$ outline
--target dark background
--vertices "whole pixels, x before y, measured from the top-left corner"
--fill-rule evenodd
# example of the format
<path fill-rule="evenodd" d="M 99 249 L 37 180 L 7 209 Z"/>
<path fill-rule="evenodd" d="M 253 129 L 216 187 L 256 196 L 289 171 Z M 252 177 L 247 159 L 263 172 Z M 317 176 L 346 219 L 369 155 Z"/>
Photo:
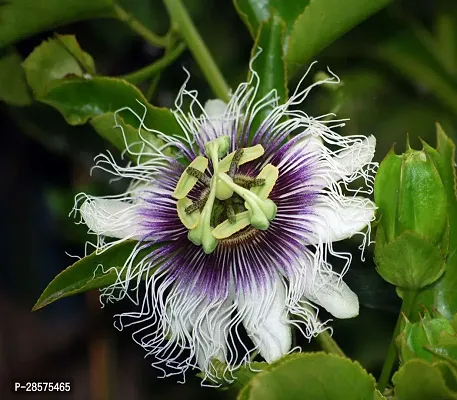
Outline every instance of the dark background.
<path fill-rule="evenodd" d="M 133 343 L 129 331 L 119 332 L 112 327 L 112 315 L 121 308 L 121 304 L 100 309 L 97 292 L 93 292 L 62 300 L 34 313 L 31 309 L 41 292 L 55 275 L 74 261 L 64 253 L 80 255 L 84 254 L 85 228 L 74 225 L 68 216 L 76 193 L 82 190 L 101 193 L 111 190 L 104 176 L 88 176 L 93 157 L 108 146 L 89 126 L 69 127 L 56 111 L 44 105 L 13 107 L 0 102 L 0 129 L 3 147 L 0 163 L 1 262 L 0 277 L 0 399 L 20 399 L 10 393 L 11 379 L 73 380 L 73 395 L 32 396 L 36 399 L 208 399 L 229 398 L 229 393 L 200 387 L 198 379 L 189 374 L 185 386 L 176 382 L 176 378 L 158 379 L 159 372 L 151 367 L 141 348 Z M 442 78 L 432 67 L 428 75 L 415 76 L 397 64 L 405 57 L 421 64 L 413 41 L 424 32 L 430 35 L 438 34 L 443 18 L 457 23 L 455 1 L 398 1 L 349 32 L 315 57 L 319 62 L 313 72 L 330 67 L 345 83 L 337 94 L 322 87 L 313 93 L 302 107 L 311 115 L 322 115 L 338 107 L 338 117 L 351 119 L 342 133 L 374 134 L 378 140 L 376 159 L 380 161 L 395 141 L 399 152 L 404 149 L 405 135 L 409 132 L 413 147 L 419 148 L 418 135 L 434 146 L 435 121 L 441 122 L 451 137 L 456 140 L 456 105 L 444 98 L 433 82 Z M 367 250 L 365 263 L 360 262 L 357 240 L 338 245 L 353 250 L 353 264 L 345 280 L 359 296 L 362 305 L 359 318 L 333 322 L 334 336 L 348 356 L 357 360 L 375 376 L 379 374 L 399 307 L 394 289 L 377 277 L 372 259 L 372 247 Z M 230 2 L 192 0 L 185 3 L 232 89 L 245 78 L 252 40 Z M 118 21 L 92 20 L 56 29 L 58 33 L 74 33 L 83 49 L 93 55 L 99 73 L 114 76 L 133 71 L 161 57 L 162 51 L 146 44 Z M 185 51 L 175 64 L 162 73 L 151 103 L 170 107 L 185 76 L 182 65 L 190 70 L 192 77 L 189 85 L 199 90 L 201 102 L 213 97 L 189 52 Z M 166 33 L 169 19 L 158 0 L 124 1 L 126 7 L 157 33 Z M 43 40 L 54 34 L 46 32 L 18 43 L 18 50 L 24 58 Z M 399 57 L 390 57 L 383 49 L 392 41 L 403 44 Z M 457 56 L 446 77 L 457 85 Z M 304 350 L 318 349 L 317 344 L 302 342 Z M 429 45 L 427 52 L 433 53 L 434 45 Z M 449 39 L 457 43 L 457 34 Z"/>

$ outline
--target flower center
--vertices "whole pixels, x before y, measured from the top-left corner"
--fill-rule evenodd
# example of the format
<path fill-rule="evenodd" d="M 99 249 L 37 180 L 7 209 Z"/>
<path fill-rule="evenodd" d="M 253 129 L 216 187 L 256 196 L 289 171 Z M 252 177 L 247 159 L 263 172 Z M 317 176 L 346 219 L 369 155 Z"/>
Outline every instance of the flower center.
<path fill-rule="evenodd" d="M 229 136 L 225 135 L 205 144 L 205 154 L 208 158 L 200 156 L 194 159 L 182 174 L 172 196 L 177 199 L 177 210 L 179 218 L 185 227 L 189 229 L 188 237 L 195 245 L 202 246 L 205 253 L 209 254 L 215 250 L 219 240 L 226 239 L 238 232 L 251 226 L 260 230 L 267 230 L 271 222 L 275 217 L 277 208 L 274 202 L 268 197 L 275 184 L 279 174 L 278 168 L 268 163 L 255 178 L 237 174 L 239 166 L 259 158 L 265 153 L 261 145 L 239 149 L 227 155 L 230 143 Z M 187 197 L 199 180 L 205 187 L 197 201 L 193 201 Z M 211 179 L 205 173 L 209 163 L 210 158 L 213 168 L 213 173 Z"/>

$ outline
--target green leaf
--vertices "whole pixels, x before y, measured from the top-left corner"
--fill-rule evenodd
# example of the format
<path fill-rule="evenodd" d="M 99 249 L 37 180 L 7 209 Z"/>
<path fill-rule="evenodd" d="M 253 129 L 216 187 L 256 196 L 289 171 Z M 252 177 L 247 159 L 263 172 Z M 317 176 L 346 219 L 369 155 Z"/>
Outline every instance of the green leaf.
<path fill-rule="evenodd" d="M 104 77 L 98 77 L 87 79 L 73 77 L 54 82 L 52 88 L 44 95 L 37 99 L 56 108 L 65 118 L 70 125 L 80 125 L 89 121 L 99 134 L 110 141 L 122 151 L 126 148 L 120 129 L 115 129 L 114 112 L 123 108 L 122 114 L 118 113 L 118 123 L 124 127 L 124 133 L 130 147 L 132 141 L 136 143 L 140 140 L 140 124 L 144 116 L 144 126 L 155 131 L 146 133 L 144 138 L 157 145 L 163 145 L 162 141 L 157 138 L 157 132 L 161 132 L 165 135 L 183 136 L 182 130 L 173 114 L 169 109 L 155 107 L 149 104 L 140 91 L 134 86 L 120 79 Z M 131 156 L 134 161 L 138 161 L 137 156 Z M 140 149 L 140 145 L 132 149 Z M 148 158 L 147 153 L 142 159 Z"/>
<path fill-rule="evenodd" d="M 15 106 L 23 106 L 28 105 L 32 102 L 32 98 L 29 92 L 24 72 L 21 65 L 21 58 L 17 51 L 13 48 L 7 48 L 9 49 L 0 50 L 0 100 Z"/>
<path fill-rule="evenodd" d="M 256 37 L 261 23 L 266 21 L 275 13 L 285 22 L 286 28 L 286 37 L 288 37 L 296 19 L 303 11 L 310 1 L 311 0 L 234 0 L 234 5 L 253 37 Z"/>
<path fill-rule="evenodd" d="M 260 48 L 262 49 L 253 62 L 253 68 L 259 76 L 260 83 L 254 102 L 263 98 L 273 91 L 278 98 L 279 104 L 284 104 L 287 99 L 287 85 L 286 70 L 284 62 L 284 57 L 282 45 L 283 41 L 285 26 L 284 21 L 274 12 L 270 19 L 261 26 L 252 50 L 252 57 L 256 54 Z M 264 107 L 257 113 L 251 126 L 251 133 L 254 134 L 260 125 L 266 118 L 273 108 L 273 104 L 267 107 Z"/>
<path fill-rule="evenodd" d="M 49 284 L 43 292 L 33 308 L 34 311 L 44 307 L 57 300 L 93 289 L 106 287 L 116 282 L 125 262 L 135 248 L 137 242 L 133 241 L 127 241 L 122 243 L 115 245 L 100 254 L 93 253 L 81 259 L 58 274 Z M 153 251 L 149 248 L 138 253 L 137 259 L 144 257 L 148 252 Z"/>
<path fill-rule="evenodd" d="M 37 1 L 31 0 L 7 0 L 0 3 L 0 48 L 32 35 L 43 30 L 47 30 L 73 22 L 90 18 L 107 16 L 112 14 L 113 0 L 41 0 Z"/>
<path fill-rule="evenodd" d="M 230 387 L 232 387 L 239 390 L 243 388 L 249 381 L 268 366 L 268 363 L 264 362 L 250 362 L 249 365 L 241 367 L 235 371 L 233 373 L 235 379 Z"/>
<path fill-rule="evenodd" d="M 140 131 L 143 137 L 151 146 L 161 147 L 165 143 L 156 136 L 159 131 L 165 134 L 183 135 L 182 130 L 170 110 L 150 105 L 139 90 L 133 85 L 121 79 L 104 77 L 93 77 L 95 70 L 94 63 L 90 55 L 81 50 L 74 36 L 57 36 L 56 38 L 43 43 L 34 50 L 24 63 L 27 79 L 38 100 L 51 106 L 59 111 L 70 125 L 81 125 L 89 122 L 101 136 L 110 141 L 123 152 L 128 144 L 130 151 L 147 152 L 148 143 L 141 143 Z M 121 109 L 125 110 L 117 114 L 117 125 L 123 128 L 124 137 L 121 130 L 114 128 L 115 122 L 114 113 Z M 138 162 L 139 158 L 129 153 L 129 156 Z M 154 129 L 154 133 L 147 131 L 144 127 Z M 143 155 L 140 161 L 145 160 L 149 156 Z M 171 149 L 164 151 L 171 156 Z M 140 127 L 142 120 L 145 124 Z"/>
<path fill-rule="evenodd" d="M 95 66 L 92 57 L 81 49 L 76 39 L 73 35 L 56 35 L 56 37 L 47 41 L 43 41 L 27 58 L 23 64 L 28 83 L 37 97 L 44 96 L 51 87 L 53 82 L 69 75 L 73 75 L 81 77 L 86 73 L 95 74 Z"/>
<path fill-rule="evenodd" d="M 457 312 L 457 205 L 457 181 L 455 163 L 455 145 L 452 141 L 444 132 L 438 124 L 437 131 L 437 149 L 441 157 L 442 163 L 442 168 L 440 175 L 446 190 L 447 196 L 449 220 L 449 255 L 446 264 L 446 271 L 442 277 L 434 284 L 422 290 L 419 294 L 416 303 L 416 313 L 422 311 L 424 306 L 430 310 L 435 309 L 448 318 L 452 318 Z"/>
<path fill-rule="evenodd" d="M 384 245 L 377 244 L 375 251 L 375 258 L 377 266 L 376 270 L 385 280 L 394 285 L 403 288 L 415 290 L 426 286 L 436 281 L 443 274 L 445 267 L 445 262 L 439 248 L 420 235 L 411 231 L 404 231 L 401 235 L 389 243 Z M 383 229 L 380 225 L 378 229 L 380 239 Z"/>
<path fill-rule="evenodd" d="M 298 399 L 329 400 L 345 400 L 349 399 L 372 400 L 379 397 L 379 393 L 375 393 L 375 380 L 356 362 L 337 356 L 323 353 L 289 354 L 288 355 L 267 367 L 264 371 L 256 375 L 240 393 L 237 400 L 281 400 L 285 399 L 292 400 Z"/>
<path fill-rule="evenodd" d="M 433 363 L 434 367 L 440 370 L 441 374 L 443 377 L 445 381 L 447 387 L 454 392 L 457 392 L 457 370 L 455 366 L 448 362 L 439 360 Z"/>
<path fill-rule="evenodd" d="M 437 357 L 442 359 L 450 364 L 455 369 L 457 369 L 457 338 L 455 336 L 447 338 L 448 343 L 443 343 L 435 345 L 425 346 L 425 349 Z"/>
<path fill-rule="evenodd" d="M 146 113 L 144 121 L 145 126 L 167 134 L 180 135 L 182 131 L 174 116 L 170 110 L 163 108 L 158 108 L 150 105 L 138 89 L 134 86 L 120 79 L 105 77 L 97 77 L 85 79 L 76 77 L 70 77 L 54 83 L 52 88 L 43 96 L 39 100 L 54 107 L 61 112 L 69 124 L 74 125 L 84 124 L 92 118 L 108 113 L 112 113 L 122 108 L 128 107 L 141 118 Z M 126 112 L 123 116 L 124 121 L 133 126 L 139 126 L 139 119 L 131 112 Z"/>
<path fill-rule="evenodd" d="M 411 323 L 407 318 L 402 331 L 396 340 L 400 358 L 403 363 L 413 358 L 419 358 L 431 362 L 436 360 L 432 350 L 435 346 L 439 347 L 457 343 L 454 329 L 450 321 L 437 313 L 432 316 L 426 310 L 419 322 Z"/>
<path fill-rule="evenodd" d="M 395 391 L 396 399 L 401 400 L 448 400 L 457 399 L 457 394 L 451 391 L 447 385 L 443 376 L 439 368 L 422 360 L 417 359 L 413 359 L 404 364 L 399 371 L 394 374 L 392 380 L 395 385 Z"/>
<path fill-rule="evenodd" d="M 340 0 L 311 0 L 301 14 L 296 20 L 290 35 L 286 60 L 287 60 L 289 71 L 294 72 L 304 64 L 307 64 L 322 49 L 356 25 L 381 9 L 388 4 L 390 0 L 346 0 L 343 5 Z"/>

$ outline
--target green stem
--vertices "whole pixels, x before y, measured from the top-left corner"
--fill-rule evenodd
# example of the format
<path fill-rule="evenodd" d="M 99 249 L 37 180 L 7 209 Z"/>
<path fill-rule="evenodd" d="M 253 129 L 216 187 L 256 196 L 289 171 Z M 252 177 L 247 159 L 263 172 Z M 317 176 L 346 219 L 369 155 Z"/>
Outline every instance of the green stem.
<path fill-rule="evenodd" d="M 120 77 L 131 83 L 136 84 L 140 83 L 159 72 L 172 63 L 183 52 L 186 47 L 185 43 L 181 43 L 174 49 L 169 52 L 166 52 L 164 56 L 160 59 L 153 63 L 137 71 L 128 74 Z"/>
<path fill-rule="evenodd" d="M 156 34 L 152 32 L 138 20 L 118 5 L 114 5 L 114 10 L 116 18 L 127 25 L 136 33 L 140 36 L 146 41 L 150 44 L 157 47 L 166 47 L 168 43 L 168 39 L 167 36 L 163 37 Z"/>
<path fill-rule="evenodd" d="M 398 317 L 393 335 L 388 349 L 387 356 L 384 363 L 379 380 L 378 379 L 377 389 L 382 393 L 386 386 L 388 385 L 392 370 L 396 362 L 397 358 L 396 339 L 400 332 L 401 327 L 404 317 L 409 318 L 413 306 L 417 295 L 417 291 L 410 291 L 405 289 L 403 292 L 403 300 L 401 309 Z"/>
<path fill-rule="evenodd" d="M 216 96 L 222 100 L 228 102 L 230 89 L 208 50 L 181 1 L 182 0 L 163 0 L 171 19 L 172 24 L 176 25 L 182 37 L 186 42 L 195 59 Z"/>
<path fill-rule="evenodd" d="M 328 330 L 326 330 L 320 333 L 319 333 L 316 339 L 324 351 L 330 354 L 334 354 L 345 358 L 345 354 L 339 346 L 329 333 Z"/>
<path fill-rule="evenodd" d="M 156 90 L 161 77 L 161 72 L 160 72 L 154 76 L 151 81 L 149 85 L 148 89 L 146 93 L 146 98 L 148 102 L 151 102 L 152 99 Z"/>

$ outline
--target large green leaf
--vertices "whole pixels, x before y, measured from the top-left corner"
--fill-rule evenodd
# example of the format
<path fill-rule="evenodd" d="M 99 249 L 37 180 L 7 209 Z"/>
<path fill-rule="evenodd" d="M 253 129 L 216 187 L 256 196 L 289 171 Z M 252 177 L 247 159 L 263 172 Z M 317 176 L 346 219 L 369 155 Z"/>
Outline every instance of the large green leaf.
<path fill-rule="evenodd" d="M 440 173 L 443 182 L 447 193 L 449 220 L 449 255 L 446 264 L 446 271 L 442 277 L 435 283 L 424 289 L 420 292 L 416 302 L 416 315 L 423 310 L 424 306 L 431 310 L 435 309 L 448 318 L 452 318 L 457 312 L 457 191 L 457 181 L 455 163 L 455 145 L 449 137 L 448 138 L 439 125 L 437 131 L 437 149 L 441 157 L 443 167 Z"/>
<path fill-rule="evenodd" d="M 294 72 L 303 65 L 308 63 L 319 51 L 353 27 L 381 9 L 388 4 L 391 0 L 348 0 L 343 3 L 339 0 L 311 0 L 301 14 L 296 20 L 291 32 L 287 48 L 287 56 L 286 58 L 290 72 Z"/>
<path fill-rule="evenodd" d="M 70 125 L 80 125 L 90 122 L 99 134 L 123 152 L 128 145 L 131 151 L 147 152 L 139 133 L 153 146 L 163 146 L 163 141 L 157 138 L 157 133 L 161 132 L 167 135 L 182 135 L 182 131 L 170 109 L 158 108 L 149 104 L 141 92 L 133 85 L 122 79 L 92 76 L 96 70 L 91 56 L 82 50 L 74 37 L 69 36 L 58 36 L 54 39 L 44 42 L 34 50 L 24 62 L 27 80 L 34 92 L 37 100 L 52 106 L 59 111 Z M 116 124 L 114 113 L 122 108 L 126 109 L 117 115 L 117 125 L 122 127 L 123 131 L 113 128 Z M 135 161 L 139 161 L 135 155 L 129 154 Z M 149 133 L 144 127 L 156 130 Z M 143 156 L 140 160 L 144 160 L 148 156 Z"/>
<path fill-rule="evenodd" d="M 139 118 L 144 118 L 144 126 L 167 134 L 180 135 L 182 131 L 174 116 L 170 110 L 163 108 L 158 108 L 150 105 L 138 89 L 127 82 L 117 78 L 101 77 L 87 78 L 69 77 L 53 83 L 53 87 L 44 95 L 37 99 L 54 107 L 61 112 L 69 124 L 74 125 L 84 124 L 94 117 L 108 113 L 112 113 L 122 108 L 129 107 L 132 111 L 123 113 L 123 118 L 126 123 L 136 127 L 140 125 Z"/>
<path fill-rule="evenodd" d="M 308 353 L 306 354 L 291 354 L 270 365 L 262 372 L 256 375 L 240 393 L 238 400 L 281 400 L 285 399 L 292 400 L 299 399 L 328 400 L 370 400 L 383 397 L 375 391 L 375 380 L 356 362 L 338 356 L 322 353 Z"/>
<path fill-rule="evenodd" d="M 450 400 L 457 399 L 457 394 L 448 387 L 439 367 L 419 359 L 414 359 L 405 363 L 393 377 L 392 380 L 395 385 L 395 398 L 399 400 Z"/>
<path fill-rule="evenodd" d="M 234 0 L 235 7 L 249 30 L 252 36 L 256 37 L 261 23 L 267 21 L 271 15 L 276 14 L 284 21 L 286 28 L 286 36 L 288 36 L 296 19 L 303 11 L 305 7 L 309 4 L 310 0 Z"/>
<path fill-rule="evenodd" d="M 73 22 L 89 18 L 105 16 L 111 14 L 113 5 L 113 0 L 8 0 L 0 2 L 0 48 L 41 31 L 50 29 Z"/>
<path fill-rule="evenodd" d="M 15 106 L 24 106 L 30 104 L 32 100 L 32 98 L 26 81 L 24 72 L 21 66 L 21 57 L 14 48 L 7 48 L 9 49 L 0 50 L 0 100 Z"/>
<path fill-rule="evenodd" d="M 106 287 L 116 282 L 123 266 L 125 262 L 134 249 L 137 242 L 133 241 L 127 241 L 116 245 L 97 255 L 95 252 L 83 258 L 64 270 L 52 280 L 43 292 L 33 308 L 34 311 L 44 307 L 57 300 L 93 289 Z M 144 257 L 150 249 L 146 249 L 138 253 L 137 259 Z"/>
<path fill-rule="evenodd" d="M 253 62 L 253 68 L 259 76 L 260 83 L 254 101 L 258 101 L 274 91 L 280 104 L 286 103 L 287 98 L 286 71 L 282 44 L 284 35 L 285 25 L 284 21 L 274 12 L 270 19 L 262 24 L 254 44 L 252 51 L 253 57 L 262 48 L 261 52 L 256 57 Z M 251 126 L 251 133 L 254 134 L 259 125 L 263 122 L 274 107 L 271 105 L 263 108 L 257 113 Z"/>
<path fill-rule="evenodd" d="M 47 41 L 43 41 L 27 58 L 23 64 L 27 79 L 27 81 L 37 97 L 45 95 L 50 88 L 53 82 L 70 75 L 75 75 L 81 77 L 86 73 L 95 74 L 95 66 L 92 57 L 81 49 L 76 39 L 73 35 L 56 35 L 56 37 Z"/>

